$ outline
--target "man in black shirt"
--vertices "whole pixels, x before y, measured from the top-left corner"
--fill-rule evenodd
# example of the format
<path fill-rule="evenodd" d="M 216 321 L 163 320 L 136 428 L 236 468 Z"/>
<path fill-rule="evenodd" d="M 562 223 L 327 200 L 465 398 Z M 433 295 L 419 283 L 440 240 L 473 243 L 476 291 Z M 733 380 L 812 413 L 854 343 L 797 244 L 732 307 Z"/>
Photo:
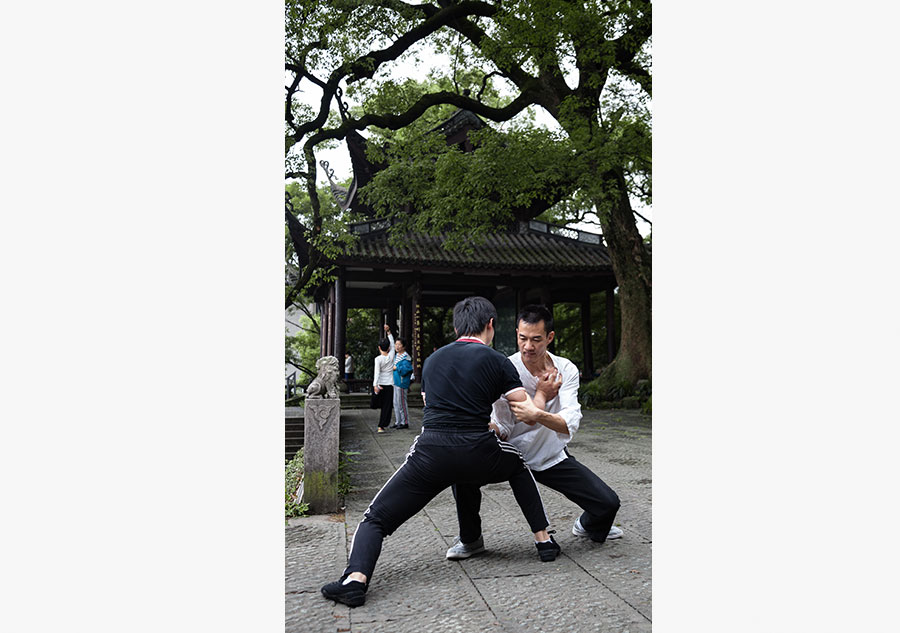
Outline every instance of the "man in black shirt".
<path fill-rule="evenodd" d="M 528 422 L 541 414 L 524 390 L 517 371 L 504 355 L 490 347 L 497 315 L 494 305 L 482 297 L 468 297 L 454 306 L 454 328 L 460 338 L 430 355 L 423 366 L 422 393 L 425 402 L 422 433 L 414 441 L 403 463 L 371 501 L 354 536 L 348 563 L 341 579 L 322 587 L 322 592 L 327 598 L 353 606 L 364 605 L 366 591 L 385 536 L 391 534 L 443 490 L 455 483 L 485 484 L 508 481 L 534 535 L 539 557 L 544 561 L 553 561 L 561 550 L 546 530 L 549 524 L 533 477 L 517 448 L 497 437 L 488 427 L 493 403 L 502 396 L 513 402 L 523 402 L 518 418 Z"/>

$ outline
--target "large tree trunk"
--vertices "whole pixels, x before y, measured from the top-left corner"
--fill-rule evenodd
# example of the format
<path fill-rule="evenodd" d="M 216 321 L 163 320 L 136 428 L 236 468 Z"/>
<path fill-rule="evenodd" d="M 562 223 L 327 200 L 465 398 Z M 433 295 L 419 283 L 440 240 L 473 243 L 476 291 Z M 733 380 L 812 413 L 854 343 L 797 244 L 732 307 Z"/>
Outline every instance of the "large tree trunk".
<path fill-rule="evenodd" d="M 604 190 L 615 194 L 612 200 L 596 200 L 602 230 L 606 241 L 614 272 L 619 285 L 619 297 L 621 312 L 621 342 L 616 357 L 604 371 L 600 379 L 602 386 L 634 385 L 637 380 L 651 378 L 652 347 L 651 342 L 652 319 L 651 314 L 652 281 L 651 272 L 651 255 L 637 229 L 624 178 L 620 173 L 608 172 L 603 174 Z"/>

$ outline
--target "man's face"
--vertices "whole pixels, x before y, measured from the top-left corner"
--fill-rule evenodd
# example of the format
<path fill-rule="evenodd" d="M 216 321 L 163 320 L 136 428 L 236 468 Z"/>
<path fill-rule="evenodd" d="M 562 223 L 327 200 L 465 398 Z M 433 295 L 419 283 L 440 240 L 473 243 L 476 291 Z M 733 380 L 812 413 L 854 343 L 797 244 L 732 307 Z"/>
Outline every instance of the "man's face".
<path fill-rule="evenodd" d="M 535 361 L 543 357 L 547 350 L 548 346 L 554 337 L 555 332 L 545 332 L 545 322 L 542 320 L 537 323 L 533 324 L 522 321 L 519 322 L 516 330 L 518 347 L 524 361 L 529 362 Z"/>

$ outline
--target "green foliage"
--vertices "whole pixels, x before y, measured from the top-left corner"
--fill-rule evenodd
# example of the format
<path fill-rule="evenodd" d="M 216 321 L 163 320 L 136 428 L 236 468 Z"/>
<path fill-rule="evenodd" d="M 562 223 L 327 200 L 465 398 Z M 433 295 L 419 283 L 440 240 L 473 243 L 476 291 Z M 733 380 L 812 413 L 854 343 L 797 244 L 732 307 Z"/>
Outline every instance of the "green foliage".
<path fill-rule="evenodd" d="M 579 402 L 586 408 L 603 408 L 604 404 L 612 402 L 620 402 L 622 399 L 633 395 L 633 387 L 631 383 L 627 381 L 622 381 L 611 383 L 603 380 L 602 374 L 601 377 L 590 382 L 582 384 L 579 393 Z"/>
<path fill-rule="evenodd" d="M 426 359 L 436 348 L 440 348 L 456 339 L 452 321 L 452 308 L 446 307 L 434 307 L 422 306 L 423 346 L 423 355 Z"/>
<path fill-rule="evenodd" d="M 303 449 L 302 447 L 291 460 L 286 460 L 285 467 L 285 518 L 305 516 L 309 512 L 308 504 L 299 501 L 297 495 L 300 484 L 303 479 Z M 343 497 L 350 493 L 353 489 L 347 467 L 356 460 L 353 458 L 361 453 L 357 451 L 341 451 L 339 453 L 337 490 L 339 495 Z"/>
<path fill-rule="evenodd" d="M 598 385 L 596 381 L 592 381 L 587 383 L 582 383 L 579 390 L 578 399 L 583 408 L 598 408 L 603 399 Z"/>
<path fill-rule="evenodd" d="M 303 477 L 303 449 L 301 448 L 295 456 L 290 460 L 286 460 L 285 471 L 285 518 L 303 516 L 308 512 L 308 504 L 301 502 L 297 497 L 298 489 Z"/>
<path fill-rule="evenodd" d="M 347 309 L 346 350 L 351 354 L 354 360 L 354 379 L 362 379 L 371 380 L 373 371 L 373 360 L 377 353 L 377 344 L 384 335 L 381 325 L 381 309 Z"/>
<path fill-rule="evenodd" d="M 562 134 L 541 128 L 516 127 L 504 132 L 487 127 L 468 135 L 475 148 L 471 153 L 447 145 L 442 134 L 427 134 L 388 146 L 372 150 L 373 159 L 389 162 L 361 192 L 362 198 L 381 216 L 395 216 L 399 232 L 410 230 L 432 235 L 446 234 L 445 248 L 470 250 L 496 229 L 512 220 L 512 209 L 524 209 L 540 202 L 552 202 L 571 188 L 575 167 L 571 146 Z M 398 214 L 397 210 L 408 207 L 416 208 L 416 214 Z"/>
<path fill-rule="evenodd" d="M 331 259 L 344 251 L 353 244 L 358 238 L 347 231 L 347 223 L 363 219 L 357 214 L 341 210 L 329 188 L 320 186 L 317 190 L 320 208 L 321 231 L 317 234 L 307 234 L 312 246 Z M 308 229 L 315 223 L 309 195 L 304 185 L 295 181 L 287 184 L 286 188 L 295 217 Z M 285 231 L 285 254 L 286 266 L 296 269 L 299 262 L 286 226 Z M 309 282 L 308 287 L 313 287 L 319 283 L 333 279 L 333 271 L 331 267 L 324 266 L 317 268 Z M 347 180 L 344 185 L 350 185 Z"/>
<path fill-rule="evenodd" d="M 651 134 L 649 100 L 649 75 L 630 75 L 632 68 L 646 73 L 651 68 L 646 26 L 650 20 L 650 3 L 616 1 L 573 3 L 563 0 L 484 2 L 488 13 L 445 26 L 417 41 L 398 57 L 373 71 L 372 51 L 388 47 L 423 23 L 434 6 L 393 2 L 363 3 L 350 0 L 324 2 L 288 0 L 285 7 L 287 59 L 301 63 L 306 72 L 324 79 L 338 70 L 348 76 L 344 96 L 355 119 L 367 114 L 400 116 L 425 95 L 467 93 L 485 105 L 501 109 L 526 87 L 495 74 L 498 68 L 512 67 L 535 78 L 561 73 L 576 90 L 542 79 L 530 89 L 552 92 L 559 108 L 552 113 L 565 133 L 535 128 L 529 108 L 508 123 L 470 135 L 478 150 L 470 155 L 446 146 L 442 135 L 428 133 L 457 109 L 453 105 L 438 103 L 397 130 L 369 127 L 371 160 L 391 163 L 363 192 L 363 199 L 382 215 L 400 219 L 399 232 L 411 228 L 428 234 L 447 233 L 446 247 L 472 249 L 489 232 L 511 220 L 510 209 L 529 205 L 533 201 L 565 199 L 547 217 L 562 223 L 583 221 L 586 214 L 618 199 L 597 177 L 602 171 L 623 168 L 633 195 L 649 202 Z M 422 81 L 395 72 L 405 64 L 425 64 L 428 53 L 444 56 Z M 455 29 L 463 23 L 486 33 L 476 44 Z M 622 46 L 630 47 L 636 64 L 617 71 Z M 300 122 L 312 119 L 317 113 L 297 110 L 295 116 Z M 340 123 L 333 104 L 326 130 Z M 633 43 L 613 42 L 627 31 L 632 32 Z M 412 206 L 417 212 L 414 216 L 403 212 Z"/>
<path fill-rule="evenodd" d="M 297 384 L 307 384 L 316 375 L 315 364 L 319 357 L 320 345 L 320 316 L 316 315 L 299 314 L 299 322 L 300 330 L 292 335 L 285 331 L 285 364 L 289 363 L 299 368 L 303 374 L 297 376 Z"/>
<path fill-rule="evenodd" d="M 554 342 L 555 353 L 570 360 L 583 370 L 585 366 L 583 344 L 581 329 L 581 306 L 576 303 L 556 303 L 553 307 L 555 337 Z M 612 359 L 608 357 L 608 352 L 606 340 L 607 332 L 605 293 L 593 293 L 591 297 L 590 311 L 591 317 L 590 323 L 592 355 L 595 370 L 609 363 Z M 615 325 L 619 322 L 620 314 L 618 296 L 616 293 L 613 324 L 614 348 L 618 348 L 620 333 Z M 590 380 L 592 376 L 582 376 L 582 380 Z"/>
<path fill-rule="evenodd" d="M 641 408 L 641 412 L 648 415 L 652 415 L 652 396 L 648 396 L 646 400 L 642 403 Z"/>
<path fill-rule="evenodd" d="M 349 451 L 339 450 L 338 475 L 338 483 L 337 485 L 338 493 L 341 497 L 345 497 L 353 490 L 348 469 L 349 465 L 355 461 L 354 457 L 361 453 L 358 451 Z"/>

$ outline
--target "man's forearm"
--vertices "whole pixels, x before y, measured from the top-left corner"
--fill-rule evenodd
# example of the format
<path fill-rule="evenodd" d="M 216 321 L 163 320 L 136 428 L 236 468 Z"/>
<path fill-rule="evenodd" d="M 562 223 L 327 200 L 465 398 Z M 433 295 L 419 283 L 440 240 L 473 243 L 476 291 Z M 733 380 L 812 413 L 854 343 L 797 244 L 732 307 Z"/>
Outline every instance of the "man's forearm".
<path fill-rule="evenodd" d="M 538 423 L 543 425 L 559 433 L 568 435 L 569 431 L 564 419 L 560 415 L 550 413 L 537 407 L 535 401 L 528 396 L 526 392 L 522 390 L 507 395 L 511 412 L 516 418 L 525 423 L 532 425 Z"/>
<path fill-rule="evenodd" d="M 552 430 L 562 434 L 569 435 L 569 430 L 563 417 L 557 414 L 550 413 L 546 411 L 542 410 L 537 418 L 537 422 Z"/>
<path fill-rule="evenodd" d="M 537 422 L 557 432 L 568 435 L 569 430 L 563 417 L 557 414 L 548 413 L 546 410 L 546 397 L 541 391 L 537 391 L 533 399 L 535 406 L 542 410 Z"/>

